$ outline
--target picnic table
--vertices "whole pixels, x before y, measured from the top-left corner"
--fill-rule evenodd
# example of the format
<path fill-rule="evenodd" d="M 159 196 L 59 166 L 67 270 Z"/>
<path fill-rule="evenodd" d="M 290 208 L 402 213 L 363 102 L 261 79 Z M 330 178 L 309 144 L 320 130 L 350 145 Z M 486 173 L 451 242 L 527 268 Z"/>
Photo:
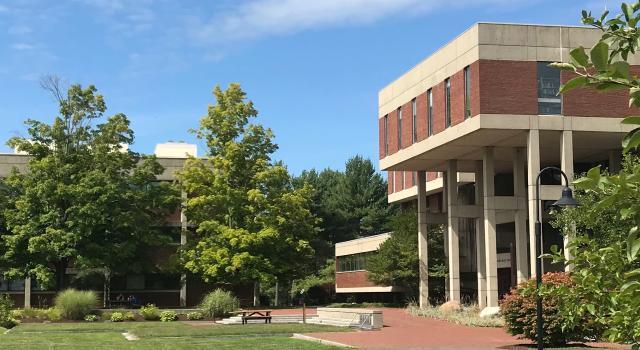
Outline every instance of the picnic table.
<path fill-rule="evenodd" d="M 249 320 L 256 319 L 263 319 L 265 320 L 265 324 L 270 323 L 272 318 L 271 314 L 272 310 L 242 310 L 238 312 L 241 314 L 242 322 L 242 324 L 247 324 L 248 319 Z"/>

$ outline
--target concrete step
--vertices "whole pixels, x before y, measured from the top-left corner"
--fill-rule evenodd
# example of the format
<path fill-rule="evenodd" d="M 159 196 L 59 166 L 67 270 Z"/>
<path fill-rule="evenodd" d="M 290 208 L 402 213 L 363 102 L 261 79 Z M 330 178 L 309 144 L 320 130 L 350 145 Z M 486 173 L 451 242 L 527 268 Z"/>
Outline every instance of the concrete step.
<path fill-rule="evenodd" d="M 321 318 L 323 319 L 317 318 L 313 318 L 315 319 L 308 320 L 308 323 L 312 323 L 316 324 L 327 325 L 342 327 L 359 327 L 359 324 L 349 320 L 339 319 Z"/>

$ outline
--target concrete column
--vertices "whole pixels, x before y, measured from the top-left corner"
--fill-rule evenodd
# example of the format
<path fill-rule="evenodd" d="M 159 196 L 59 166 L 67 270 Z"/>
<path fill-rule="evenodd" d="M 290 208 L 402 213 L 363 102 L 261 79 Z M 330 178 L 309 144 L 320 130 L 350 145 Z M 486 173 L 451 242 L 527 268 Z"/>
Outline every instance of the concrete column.
<path fill-rule="evenodd" d="M 24 283 L 24 308 L 27 309 L 31 307 L 31 277 L 26 277 Z"/>
<path fill-rule="evenodd" d="M 448 239 L 447 244 L 448 248 L 449 276 L 449 300 L 460 301 L 460 284 L 459 251 L 459 222 L 457 206 L 458 185 L 457 178 L 457 160 L 448 160 L 447 163 L 446 182 L 448 230 Z"/>
<path fill-rule="evenodd" d="M 566 173 L 570 185 L 573 180 L 574 175 L 573 162 L 573 142 L 572 131 L 568 130 L 563 130 L 561 137 L 561 169 Z M 564 236 L 563 244 L 564 250 L 564 256 L 566 260 L 572 259 L 568 246 L 574 234 L 573 235 L 574 228 L 571 228 Z M 569 273 L 572 269 L 572 265 L 568 264 L 565 264 L 565 271 Z"/>
<path fill-rule="evenodd" d="M 622 150 L 618 149 L 613 150 L 609 151 L 609 172 L 613 174 L 617 173 L 621 170 L 622 158 Z"/>
<path fill-rule="evenodd" d="M 428 273 L 428 250 L 427 227 L 427 211 L 428 209 L 426 191 L 426 173 L 423 171 L 417 171 L 417 203 L 418 225 L 418 243 L 419 265 L 419 276 L 420 280 L 419 289 L 419 303 L 421 308 L 429 306 Z"/>
<path fill-rule="evenodd" d="M 531 277 L 535 276 L 536 260 L 537 257 L 536 248 L 535 225 L 536 221 L 536 206 L 537 200 L 535 186 L 536 188 L 536 177 L 540 170 L 540 158 L 539 135 L 539 130 L 533 129 L 528 131 L 527 146 L 527 188 L 529 228 L 529 246 L 530 252 L 529 256 L 530 260 L 530 275 Z"/>
<path fill-rule="evenodd" d="M 516 258 L 516 266 L 517 284 L 526 281 L 529 277 L 529 269 L 528 262 L 526 222 L 527 218 L 526 205 L 525 165 L 524 153 L 524 149 L 516 148 L 513 152 L 513 166 L 514 188 L 514 195 L 517 205 L 514 218 L 515 226 Z"/>
<path fill-rule="evenodd" d="M 476 246 L 477 280 L 477 285 L 478 305 L 482 310 L 486 305 L 487 301 L 486 286 L 486 268 L 484 236 L 484 219 L 479 217 L 476 221 Z M 483 208 L 484 204 L 484 197 L 483 162 L 481 161 L 476 161 L 475 180 L 475 204 L 478 206 Z"/>
<path fill-rule="evenodd" d="M 187 241 L 188 223 L 185 210 L 186 206 L 187 199 L 187 195 L 185 191 L 182 191 L 181 198 L 182 198 L 181 205 L 181 239 L 180 241 L 181 245 L 186 245 Z M 179 298 L 179 304 L 182 308 L 187 306 L 187 275 L 182 273 L 181 278 L 181 286 Z"/>
<path fill-rule="evenodd" d="M 495 199 L 494 176 L 495 178 L 494 159 L 494 149 L 488 147 L 483 149 L 483 191 L 484 233 L 486 278 L 487 308 L 498 308 L 497 256 L 496 237 L 496 222 Z"/>

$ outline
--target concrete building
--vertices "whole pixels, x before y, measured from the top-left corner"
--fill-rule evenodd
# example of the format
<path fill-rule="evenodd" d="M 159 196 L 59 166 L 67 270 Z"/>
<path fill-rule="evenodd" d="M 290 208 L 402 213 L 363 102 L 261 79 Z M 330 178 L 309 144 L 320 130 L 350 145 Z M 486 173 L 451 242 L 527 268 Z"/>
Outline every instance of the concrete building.
<path fill-rule="evenodd" d="M 212 290 L 215 286 L 203 283 L 197 276 L 173 274 L 159 271 L 154 273 L 134 273 L 112 277 L 111 298 L 115 299 L 117 295 L 122 294 L 123 296 L 134 295 L 143 303 L 152 303 L 164 307 L 176 307 L 195 306 L 200 302 L 203 295 Z M 39 307 L 50 306 L 56 293 L 55 287 L 50 289 L 43 289 L 32 279 L 7 281 L 0 278 L 0 294 L 10 294 L 17 307 L 28 306 Z M 164 167 L 164 171 L 156 180 L 161 181 L 175 181 L 175 172 L 182 169 L 187 156 L 197 156 L 197 149 L 196 145 L 179 142 L 168 142 L 156 145 L 155 152 L 158 162 Z M 151 258 L 156 266 L 161 266 L 167 262 L 181 244 L 185 244 L 187 240 L 187 235 L 193 228 L 189 224 L 183 211 L 179 210 L 167 217 L 166 229 L 174 238 L 173 242 L 170 247 L 165 248 L 154 251 Z M 15 168 L 23 172 L 27 170 L 28 156 L 18 151 L 11 154 L 0 154 L 0 178 L 5 177 Z M 251 289 L 239 285 L 233 292 L 243 301 L 250 301 Z M 65 280 L 70 283 L 77 272 L 73 267 L 69 267 L 66 272 Z M 98 281 L 97 285 L 83 285 L 82 288 L 95 288 L 101 298 L 102 283 Z"/>
<path fill-rule="evenodd" d="M 378 300 L 391 301 L 396 293 L 398 295 L 405 291 L 400 287 L 396 286 L 383 286 L 377 285 L 367 279 L 367 262 L 369 257 L 377 252 L 380 245 L 390 237 L 390 233 L 376 235 L 352 240 L 335 244 L 336 274 L 336 280 L 335 291 L 339 299 L 347 299 L 347 295 L 352 297 L 357 301 L 365 300 L 369 301 Z"/>
<path fill-rule="evenodd" d="M 599 164 L 615 172 L 620 166 L 620 142 L 628 128 L 620 123 L 623 117 L 638 114 L 637 110 L 628 108 L 627 91 L 602 93 L 584 88 L 558 96 L 559 85 L 572 77 L 570 73 L 548 67 L 548 63 L 557 61 L 568 62 L 570 50 L 579 46 L 590 47 L 599 39 L 601 31 L 584 27 L 478 23 L 408 71 L 379 92 L 378 120 L 380 168 L 388 173 L 388 200 L 418 210 L 419 250 L 421 263 L 420 304 L 428 303 L 429 289 L 427 275 L 427 223 L 441 223 L 447 226 L 445 242 L 449 271 L 446 294 L 449 300 L 472 299 L 482 307 L 496 308 L 500 296 L 517 283 L 533 276 L 535 271 L 535 178 L 543 166 L 558 166 L 571 177 Z M 546 206 L 559 198 L 561 189 L 559 174 L 548 174 L 542 181 L 541 198 Z M 563 237 L 551 227 L 545 214 L 543 245 L 546 252 L 553 245 L 563 246 Z M 631 58 L 632 74 L 638 74 L 638 55 Z M 544 271 L 561 270 L 565 267 L 545 263 Z"/>

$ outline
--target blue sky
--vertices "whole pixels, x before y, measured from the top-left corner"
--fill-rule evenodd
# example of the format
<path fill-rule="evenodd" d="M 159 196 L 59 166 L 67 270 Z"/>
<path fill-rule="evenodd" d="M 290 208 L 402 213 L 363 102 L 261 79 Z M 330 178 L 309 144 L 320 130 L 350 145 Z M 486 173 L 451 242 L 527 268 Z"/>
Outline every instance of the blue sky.
<path fill-rule="evenodd" d="M 579 24 L 580 9 L 587 8 L 599 13 L 605 7 L 617 10 L 621 1 L 608 0 L 220 0 L 216 1 L 174 0 L 0 0 L 0 152 L 9 152 L 5 140 L 16 135 L 26 136 L 22 122 L 28 118 L 50 121 L 57 111 L 55 103 L 39 86 L 39 78 L 46 74 L 57 74 L 69 83 L 94 84 L 105 97 L 109 115 L 122 111 L 131 119 L 136 138 L 133 150 L 151 154 L 156 143 L 172 140 L 197 141 L 187 130 L 196 127 L 208 104 L 213 102 L 211 91 L 216 84 L 240 83 L 260 112 L 259 122 L 273 129 L 280 148 L 275 157 L 284 161 L 294 174 L 309 168 L 342 168 L 346 158 L 361 153 L 377 162 L 377 91 L 477 21 L 556 24 Z"/>

